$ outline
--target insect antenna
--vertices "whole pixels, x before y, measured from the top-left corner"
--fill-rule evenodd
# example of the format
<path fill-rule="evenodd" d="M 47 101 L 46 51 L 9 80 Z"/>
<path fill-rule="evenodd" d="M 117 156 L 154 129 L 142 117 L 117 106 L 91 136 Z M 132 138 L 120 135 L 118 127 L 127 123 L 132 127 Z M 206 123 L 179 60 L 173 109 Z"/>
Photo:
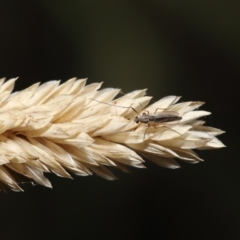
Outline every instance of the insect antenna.
<path fill-rule="evenodd" d="M 138 116 L 139 114 L 133 107 L 121 106 L 115 105 L 110 103 L 102 102 L 92 98 L 88 98 L 90 99 L 103 104 L 107 104 L 107 105 L 116 107 L 127 108 L 129 109 L 130 107 Z"/>

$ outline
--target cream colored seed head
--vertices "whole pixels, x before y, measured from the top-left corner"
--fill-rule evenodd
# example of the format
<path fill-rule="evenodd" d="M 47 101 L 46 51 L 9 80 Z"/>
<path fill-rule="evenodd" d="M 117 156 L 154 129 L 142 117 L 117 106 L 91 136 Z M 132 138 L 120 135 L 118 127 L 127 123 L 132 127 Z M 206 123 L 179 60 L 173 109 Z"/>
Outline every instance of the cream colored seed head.
<path fill-rule="evenodd" d="M 11 93 L 16 79 L 10 79 L 6 83 L 4 79 L 0 79 L 0 189 L 4 189 L 6 185 L 14 191 L 23 191 L 19 185 L 21 176 L 46 187 L 51 187 L 49 180 L 44 176 L 44 172 L 53 172 L 59 176 L 71 178 L 70 172 L 84 177 L 93 173 L 109 180 L 115 179 L 114 175 L 110 172 L 108 166 L 116 167 L 125 171 L 126 165 L 140 168 L 144 168 L 142 156 L 161 166 L 174 169 L 180 167 L 176 159 L 180 159 L 192 163 L 202 161 L 192 149 L 203 149 L 220 148 L 225 146 L 215 137 L 224 132 L 211 127 L 204 126 L 204 121 L 198 119 L 211 113 L 197 109 L 204 103 L 200 102 L 189 102 L 177 103 L 180 97 L 170 96 L 164 98 L 147 107 L 151 97 L 145 96 L 146 90 L 137 90 L 115 99 L 120 90 L 111 88 L 99 90 L 101 83 L 95 83 L 85 86 L 86 79 L 77 80 L 73 78 L 62 84 L 58 81 L 50 81 L 41 85 L 37 83 L 22 91 Z M 178 113 L 183 119 L 172 123 L 152 124 L 136 124 L 134 120 L 138 113 L 145 111 L 153 114 L 157 108 L 161 111 L 169 111 Z"/>

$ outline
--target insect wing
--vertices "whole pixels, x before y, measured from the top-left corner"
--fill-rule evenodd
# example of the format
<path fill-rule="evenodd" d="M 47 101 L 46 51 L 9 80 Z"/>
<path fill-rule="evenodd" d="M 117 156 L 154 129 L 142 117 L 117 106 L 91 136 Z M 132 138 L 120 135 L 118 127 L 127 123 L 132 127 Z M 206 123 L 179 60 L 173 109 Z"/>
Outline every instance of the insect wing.
<path fill-rule="evenodd" d="M 183 118 L 179 116 L 179 113 L 172 111 L 164 111 L 162 112 L 157 114 L 153 116 L 153 122 L 157 123 L 161 123 L 168 122 L 178 121 L 182 119 Z"/>

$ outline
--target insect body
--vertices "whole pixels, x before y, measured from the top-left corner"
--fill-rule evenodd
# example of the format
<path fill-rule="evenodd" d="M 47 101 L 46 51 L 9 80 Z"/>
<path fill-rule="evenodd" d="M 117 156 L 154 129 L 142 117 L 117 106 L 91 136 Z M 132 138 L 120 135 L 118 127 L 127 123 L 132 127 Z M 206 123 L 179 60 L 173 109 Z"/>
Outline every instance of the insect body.
<path fill-rule="evenodd" d="M 148 111 L 143 112 L 143 114 L 139 116 L 136 117 L 134 121 L 137 123 L 144 123 L 148 125 L 148 126 L 144 134 L 143 139 L 145 139 L 145 136 L 149 127 L 151 123 L 156 124 L 158 124 L 170 122 L 177 121 L 182 119 L 183 118 L 179 116 L 177 112 L 165 111 L 161 112 L 157 114 L 155 114 L 157 110 L 157 108 L 154 114 L 155 115 L 150 115 Z"/>
<path fill-rule="evenodd" d="M 148 111 L 143 112 L 142 115 L 139 115 L 139 113 L 132 107 L 121 106 L 117 106 L 115 107 L 130 108 L 138 114 L 138 116 L 135 117 L 134 122 L 139 123 L 143 123 L 147 124 L 147 128 L 144 134 L 143 140 L 144 138 L 145 140 L 145 136 L 149 127 L 150 127 L 150 124 L 156 125 L 157 124 L 172 122 L 176 121 L 180 121 L 182 118 L 177 112 L 171 111 L 164 111 L 157 113 L 156 113 L 159 108 L 156 109 L 154 113 L 154 114 L 151 115 Z M 115 105 L 107 103 L 102 102 L 94 99 L 91 99 L 100 103 L 106 104 L 111 106 L 115 106 Z M 173 129 L 170 130 L 174 131 Z M 166 125 L 165 127 L 167 127 Z"/>
<path fill-rule="evenodd" d="M 170 112 L 165 111 L 157 114 L 155 115 L 150 115 L 148 111 L 146 112 L 144 112 L 141 116 L 137 116 L 134 121 L 137 123 L 139 123 L 139 122 L 148 124 L 152 122 L 153 123 L 160 123 L 171 122 L 175 121 L 180 120 L 183 118 L 179 116 L 177 112 Z"/>
<path fill-rule="evenodd" d="M 124 108 L 130 108 L 135 112 L 138 114 L 138 116 L 135 117 L 134 121 L 137 123 L 144 123 L 148 124 L 152 122 L 153 123 L 163 123 L 176 121 L 182 119 L 177 112 L 169 111 L 164 111 L 157 114 L 155 114 L 159 108 L 156 109 L 154 114 L 152 115 L 149 114 L 149 111 L 146 111 L 141 114 L 143 115 L 139 115 L 139 114 L 133 107 L 120 106 L 116 106 L 116 105 L 99 101 L 95 99 L 90 98 L 90 99 L 100 103 L 105 104 L 112 106 Z"/>

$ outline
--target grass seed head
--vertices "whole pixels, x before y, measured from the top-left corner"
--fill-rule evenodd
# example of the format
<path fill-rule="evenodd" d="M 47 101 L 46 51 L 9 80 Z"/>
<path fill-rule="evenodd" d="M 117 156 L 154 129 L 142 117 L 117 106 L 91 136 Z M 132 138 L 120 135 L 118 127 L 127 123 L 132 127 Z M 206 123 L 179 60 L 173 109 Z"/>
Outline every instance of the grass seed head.
<path fill-rule="evenodd" d="M 21 177 L 30 181 L 47 187 L 51 187 L 49 180 L 44 176 L 44 172 L 51 172 L 62 177 L 71 178 L 70 173 L 82 176 L 86 176 L 94 173 L 108 180 L 117 179 L 108 168 L 113 167 L 128 171 L 126 166 L 144 168 L 142 156 L 163 167 L 174 169 L 181 167 L 175 159 L 180 159 L 190 163 L 196 163 L 202 160 L 192 149 L 208 149 L 225 147 L 215 136 L 224 133 L 221 130 L 203 125 L 205 122 L 198 119 L 211 113 L 197 109 L 204 103 L 200 102 L 187 102 L 177 103 L 181 97 L 175 96 L 170 96 L 163 98 L 147 107 L 152 97 L 145 96 L 146 90 L 137 90 L 116 99 L 119 89 L 110 88 L 99 90 L 102 83 L 95 83 L 86 85 L 86 79 L 78 80 L 74 78 L 61 84 L 57 81 L 50 81 L 41 85 L 37 83 L 21 91 L 12 93 L 16 79 L 11 79 L 5 82 L 5 79 L 0 79 L 0 159 L 0 189 L 4 190 L 6 186 L 15 191 L 22 191 L 21 184 Z M 144 112 L 150 115 L 163 113 L 165 114 L 174 112 L 178 117 L 177 121 L 138 123 L 133 120 Z"/>

